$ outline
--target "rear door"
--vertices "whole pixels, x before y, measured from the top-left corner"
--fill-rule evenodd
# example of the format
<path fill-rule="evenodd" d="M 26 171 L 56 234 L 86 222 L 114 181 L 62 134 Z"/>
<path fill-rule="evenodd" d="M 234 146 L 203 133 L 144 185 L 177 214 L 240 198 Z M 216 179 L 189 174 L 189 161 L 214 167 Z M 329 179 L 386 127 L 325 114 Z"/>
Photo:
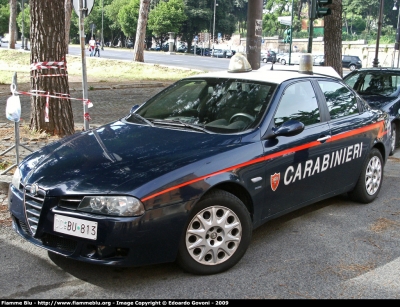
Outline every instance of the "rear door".
<path fill-rule="evenodd" d="M 355 183 L 358 179 L 363 161 L 369 148 L 371 137 L 368 135 L 366 126 L 370 125 L 372 127 L 373 123 L 368 123 L 369 112 L 363 112 L 361 104 L 358 103 L 358 97 L 342 83 L 331 80 L 319 80 L 318 83 L 326 100 L 330 116 L 329 124 L 332 136 L 330 143 L 332 147 L 329 159 L 329 184 L 324 191 L 327 193 L 342 189 Z"/>

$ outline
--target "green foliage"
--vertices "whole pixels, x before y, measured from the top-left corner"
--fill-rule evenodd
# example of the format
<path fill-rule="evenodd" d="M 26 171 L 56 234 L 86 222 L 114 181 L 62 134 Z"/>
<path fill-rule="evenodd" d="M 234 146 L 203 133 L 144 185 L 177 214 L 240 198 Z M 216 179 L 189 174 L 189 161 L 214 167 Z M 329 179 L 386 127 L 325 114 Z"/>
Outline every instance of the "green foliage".
<path fill-rule="evenodd" d="M 148 28 L 152 31 L 154 36 L 158 37 L 162 36 L 166 36 L 168 32 L 178 33 L 183 24 L 188 18 L 185 12 L 183 0 L 171 0 L 167 2 L 161 1 L 154 9 L 149 12 L 148 21 Z"/>
<path fill-rule="evenodd" d="M 9 32 L 9 24 L 10 8 L 8 2 L 8 0 L 6 4 L 1 3 L 0 6 L 0 36 L 3 36 L 4 34 Z M 4 0 L 0 0 L 3 2 L 4 2 Z"/>
<path fill-rule="evenodd" d="M 131 0 L 129 4 L 126 5 L 121 8 L 118 14 L 118 22 L 121 26 L 121 28 L 125 36 L 130 37 L 134 37 L 136 33 L 138 19 L 140 6 L 140 0 Z"/>
<path fill-rule="evenodd" d="M 29 38 L 30 36 L 30 9 L 29 4 L 25 3 L 24 4 L 24 11 L 22 15 L 22 11 L 18 14 L 17 19 L 17 24 L 20 30 L 21 33 L 22 31 L 22 16 L 24 13 L 24 33 L 23 33 L 25 38 Z"/>

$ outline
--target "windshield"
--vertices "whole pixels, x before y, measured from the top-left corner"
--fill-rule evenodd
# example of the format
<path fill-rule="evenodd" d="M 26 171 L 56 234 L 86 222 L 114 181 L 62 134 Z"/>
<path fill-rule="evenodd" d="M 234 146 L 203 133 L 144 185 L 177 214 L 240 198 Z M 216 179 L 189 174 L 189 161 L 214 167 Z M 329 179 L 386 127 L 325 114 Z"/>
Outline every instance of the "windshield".
<path fill-rule="evenodd" d="M 187 79 L 179 81 L 152 98 L 134 112 L 155 125 L 165 126 L 169 124 L 174 127 L 181 126 L 185 129 L 191 126 L 197 126 L 205 129 L 206 131 L 218 133 L 235 133 L 240 132 L 257 127 L 263 115 L 269 104 L 276 85 L 256 82 L 246 80 L 208 78 L 204 79 Z M 144 120 L 139 120 L 137 116 L 131 115 L 125 119 L 129 122 L 144 124 Z"/>
<path fill-rule="evenodd" d="M 343 81 L 357 91 L 360 95 L 381 95 L 389 97 L 393 97 L 398 96 L 400 88 L 400 72 L 388 71 L 380 71 L 364 72 L 360 71 L 350 76 Z"/>

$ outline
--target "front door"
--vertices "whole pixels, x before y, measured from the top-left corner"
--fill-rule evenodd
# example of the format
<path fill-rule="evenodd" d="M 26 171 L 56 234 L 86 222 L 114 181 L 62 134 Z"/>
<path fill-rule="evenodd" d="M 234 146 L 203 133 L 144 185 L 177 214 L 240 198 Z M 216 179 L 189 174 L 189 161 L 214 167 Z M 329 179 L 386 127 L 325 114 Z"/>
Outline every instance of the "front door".
<path fill-rule="evenodd" d="M 321 113 L 312 83 L 308 81 L 295 82 L 286 87 L 274 116 L 274 124 L 277 128 L 284 122 L 295 119 L 305 124 L 305 130 L 296 136 L 286 137 L 282 136 L 265 141 L 264 146 L 266 162 L 266 200 L 263 213 L 264 218 L 306 203 L 324 194 L 327 180 L 326 172 L 327 168 L 325 160 L 330 152 L 329 140 L 331 136 L 328 122 L 321 120 Z"/>

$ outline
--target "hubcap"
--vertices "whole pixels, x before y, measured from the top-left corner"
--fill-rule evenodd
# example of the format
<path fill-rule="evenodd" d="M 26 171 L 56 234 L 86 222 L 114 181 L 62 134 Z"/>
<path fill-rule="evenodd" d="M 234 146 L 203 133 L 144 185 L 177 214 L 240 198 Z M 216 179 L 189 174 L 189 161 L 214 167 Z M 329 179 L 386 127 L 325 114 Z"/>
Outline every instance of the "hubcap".
<path fill-rule="evenodd" d="M 238 247 L 241 240 L 242 233 L 242 229 L 240 221 L 236 214 L 231 210 L 225 207 L 219 206 L 212 206 L 205 209 L 195 215 L 189 224 L 186 234 L 186 246 L 187 250 L 193 259 L 199 263 L 206 265 L 216 265 L 225 262 L 234 254 Z"/>
<path fill-rule="evenodd" d="M 365 183 L 366 190 L 369 195 L 374 195 L 377 191 L 379 188 L 381 182 L 382 174 L 382 167 L 380 159 L 374 155 L 369 162 L 366 170 Z"/>

